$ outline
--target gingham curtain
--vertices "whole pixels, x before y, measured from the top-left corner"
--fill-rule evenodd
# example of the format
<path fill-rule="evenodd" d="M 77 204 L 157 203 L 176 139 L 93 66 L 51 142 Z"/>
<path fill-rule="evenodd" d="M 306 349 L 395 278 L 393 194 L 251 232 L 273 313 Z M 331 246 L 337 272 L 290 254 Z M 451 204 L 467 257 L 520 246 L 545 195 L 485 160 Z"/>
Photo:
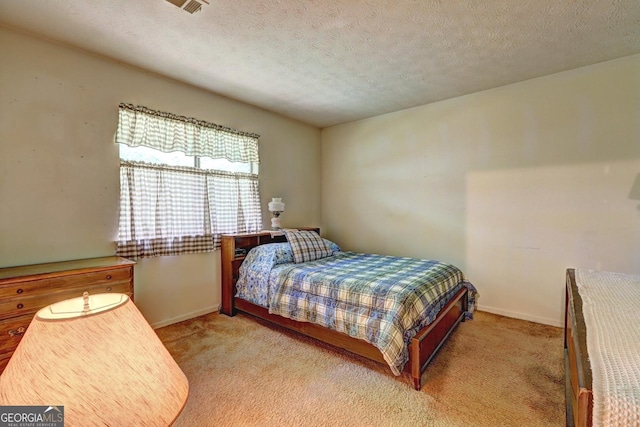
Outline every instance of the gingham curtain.
<path fill-rule="evenodd" d="M 211 251 L 220 247 L 220 234 L 254 232 L 262 229 L 262 218 L 258 186 L 258 176 L 253 174 L 235 173 L 199 169 L 194 167 L 179 167 L 121 160 L 120 173 L 120 218 L 116 253 L 121 256 L 133 258 L 173 255 Z M 157 115 L 144 118 L 146 123 L 163 121 L 167 118 Z M 119 125 L 116 142 L 128 143 L 117 139 L 119 135 L 129 134 Z M 231 157 L 243 151 L 242 158 L 248 153 L 235 147 L 231 151 Z M 200 145 L 196 140 L 184 144 L 193 147 Z M 135 140 L 144 141 L 149 138 L 133 136 Z M 159 125 L 155 123 L 151 128 L 158 129 Z M 250 152 L 246 158 L 254 158 Z M 139 126 L 137 131 L 144 132 Z M 157 142 L 160 138 L 152 138 Z"/>
<path fill-rule="evenodd" d="M 240 131 L 196 119 L 153 110 L 140 106 L 136 106 L 129 104 L 119 104 L 119 122 L 115 141 L 132 147 L 145 146 L 165 152 L 179 151 L 191 156 L 197 156 L 210 157 L 216 159 L 226 159 L 232 162 L 251 163 L 259 163 L 258 148 L 258 141 L 259 135 Z"/>

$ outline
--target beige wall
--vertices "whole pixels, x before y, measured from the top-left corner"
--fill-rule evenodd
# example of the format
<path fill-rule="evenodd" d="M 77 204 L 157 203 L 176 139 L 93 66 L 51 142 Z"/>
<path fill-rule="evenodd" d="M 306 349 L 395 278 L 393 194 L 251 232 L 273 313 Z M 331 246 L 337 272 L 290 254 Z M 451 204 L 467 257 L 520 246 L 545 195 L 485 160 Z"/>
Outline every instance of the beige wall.
<path fill-rule="evenodd" d="M 640 55 L 629 57 L 327 129 L 322 131 L 322 214 L 324 234 L 347 249 L 440 259 L 451 262 L 461 267 L 480 291 L 479 307 L 484 310 L 554 325 L 562 325 L 565 268 L 571 267 L 640 273 L 640 200 L 630 200 L 629 194 L 640 168 Z"/>
<path fill-rule="evenodd" d="M 264 206 L 273 195 L 283 197 L 288 207 L 282 218 L 284 226 L 320 225 L 322 215 L 323 233 L 347 249 L 442 259 L 459 265 L 481 292 L 480 309 L 550 324 L 561 324 L 564 272 L 568 266 L 640 273 L 640 200 L 629 200 L 629 193 L 640 168 L 640 55 L 626 58 L 332 128 L 322 131 L 322 152 L 319 130 L 266 111 L 105 59 L 0 27 L 0 219 L 0 267 L 114 254 L 118 209 L 118 152 L 113 140 L 119 102 L 128 102 L 198 118 L 261 134 L 261 192 Z M 136 267 L 136 302 L 152 325 L 162 325 L 216 309 L 220 301 L 219 252 L 142 260 Z"/>
<path fill-rule="evenodd" d="M 112 255 L 117 228 L 119 192 L 119 156 L 113 137 L 117 125 L 118 103 L 126 102 L 197 118 L 260 134 L 260 189 L 264 208 L 264 225 L 270 225 L 266 204 L 274 196 L 283 198 L 287 208 L 281 219 L 285 226 L 320 225 L 320 133 L 318 129 L 263 110 L 109 60 L 0 27 L 0 86 L 0 267 L 73 259 Z M 219 251 L 213 253 L 142 260 L 135 268 L 136 302 L 147 319 L 157 326 L 217 309 L 220 302 Z"/>

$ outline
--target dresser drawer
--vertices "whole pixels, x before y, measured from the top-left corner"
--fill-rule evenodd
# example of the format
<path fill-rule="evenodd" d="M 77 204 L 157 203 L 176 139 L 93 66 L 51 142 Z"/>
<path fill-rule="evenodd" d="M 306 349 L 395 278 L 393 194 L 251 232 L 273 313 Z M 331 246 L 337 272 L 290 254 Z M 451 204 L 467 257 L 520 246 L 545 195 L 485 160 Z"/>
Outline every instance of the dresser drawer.
<path fill-rule="evenodd" d="M 28 297 L 47 294 L 58 290 L 62 288 L 66 289 L 81 288 L 86 287 L 86 283 L 95 284 L 106 284 L 121 281 L 131 281 L 131 267 L 98 271 L 66 275 L 62 275 L 57 277 L 26 281 L 5 285 L 0 287 L 0 300 L 8 298 L 13 299 L 17 297 Z"/>
<path fill-rule="evenodd" d="M 0 321 L 0 355 L 13 351 L 17 346 L 29 325 L 34 315 L 26 315 Z"/>
<path fill-rule="evenodd" d="M 126 294 L 132 296 L 131 282 L 108 282 L 96 284 L 94 283 L 87 284 L 87 282 L 82 286 L 75 289 L 69 289 L 65 288 L 59 289 L 55 292 L 50 292 L 46 294 L 42 294 L 36 293 L 36 296 L 24 297 L 0 300 L 0 319 L 8 318 L 28 314 L 32 315 L 40 309 L 48 305 L 68 299 L 72 298 L 81 297 L 86 290 L 91 294 L 106 293 L 113 292 Z"/>

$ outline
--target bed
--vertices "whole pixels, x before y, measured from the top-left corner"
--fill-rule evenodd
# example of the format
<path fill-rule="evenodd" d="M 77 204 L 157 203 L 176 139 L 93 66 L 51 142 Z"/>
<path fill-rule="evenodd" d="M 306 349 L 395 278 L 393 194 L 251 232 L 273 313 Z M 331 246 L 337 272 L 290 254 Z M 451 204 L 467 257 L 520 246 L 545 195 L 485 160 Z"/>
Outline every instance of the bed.
<path fill-rule="evenodd" d="M 442 262 L 342 251 L 334 243 L 320 237 L 316 228 L 281 233 L 268 232 L 238 235 L 223 235 L 222 240 L 222 313 L 232 316 L 239 310 L 389 366 L 394 375 L 409 373 L 416 391 L 420 389 L 422 376 L 428 364 L 459 323 L 471 316 L 475 302 L 476 290 L 456 267 Z"/>
<path fill-rule="evenodd" d="M 566 413 L 568 426 L 623 426 L 640 425 L 640 332 L 637 326 L 640 317 L 637 313 L 637 307 L 640 302 L 640 276 L 620 273 L 589 270 L 567 269 L 566 275 L 565 331 Z"/>

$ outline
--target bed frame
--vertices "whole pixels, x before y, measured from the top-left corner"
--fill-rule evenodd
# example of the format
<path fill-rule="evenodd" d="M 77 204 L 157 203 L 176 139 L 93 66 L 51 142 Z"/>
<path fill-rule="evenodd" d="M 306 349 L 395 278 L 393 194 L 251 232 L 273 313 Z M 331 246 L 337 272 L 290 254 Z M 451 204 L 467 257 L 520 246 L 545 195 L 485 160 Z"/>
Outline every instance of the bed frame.
<path fill-rule="evenodd" d="M 575 279 L 575 269 L 567 269 L 566 274 L 565 326 L 564 345 L 566 401 L 566 426 L 590 427 L 592 423 L 593 403 L 591 367 L 587 350 L 586 329 L 582 308 L 582 300 L 579 294 Z"/>
<path fill-rule="evenodd" d="M 263 244 L 287 241 L 284 234 L 275 235 L 268 231 L 258 233 L 226 235 L 222 235 L 222 302 L 221 313 L 232 316 L 241 311 L 337 347 L 386 365 L 381 353 L 376 347 L 366 342 L 312 323 L 300 322 L 269 313 L 267 309 L 239 298 L 235 298 L 236 290 L 235 285 L 238 278 L 240 265 L 251 248 Z M 464 321 L 467 310 L 467 289 L 463 288 L 452 298 L 440 312 L 434 322 L 421 329 L 412 340 L 409 349 L 410 358 L 404 369 L 412 378 L 414 388 L 420 391 L 422 375 L 428 365 L 459 323 Z M 319 234 L 319 228 L 299 228 L 314 231 Z"/>

